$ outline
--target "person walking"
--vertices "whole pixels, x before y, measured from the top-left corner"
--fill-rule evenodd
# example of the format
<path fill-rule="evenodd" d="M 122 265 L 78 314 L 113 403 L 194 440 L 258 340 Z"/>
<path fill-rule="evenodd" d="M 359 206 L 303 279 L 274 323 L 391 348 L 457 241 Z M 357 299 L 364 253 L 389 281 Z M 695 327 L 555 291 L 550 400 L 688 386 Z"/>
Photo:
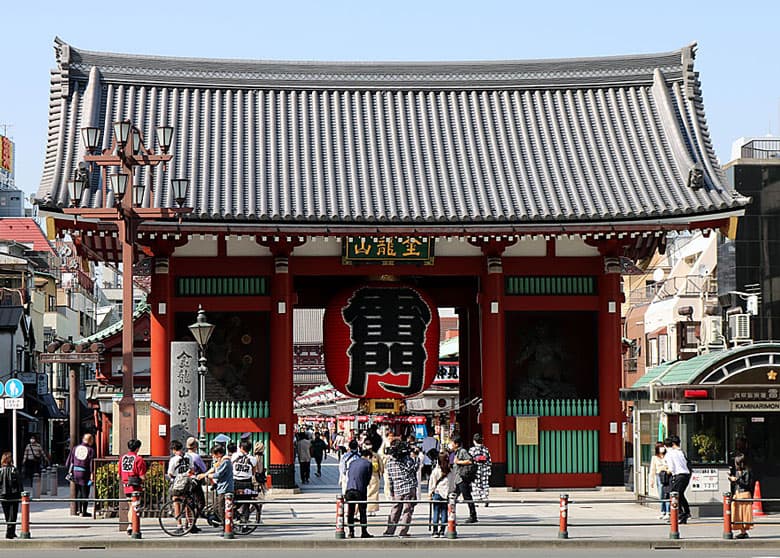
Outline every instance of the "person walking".
<path fill-rule="evenodd" d="M 468 450 L 476 469 L 474 482 L 471 485 L 474 498 L 484 503 L 485 507 L 489 505 L 488 501 L 489 497 L 489 484 L 492 466 L 492 461 L 490 453 L 488 449 L 484 444 L 482 434 L 476 433 L 473 437 L 473 446 Z"/>
<path fill-rule="evenodd" d="M 310 483 L 311 446 L 311 443 L 308 438 L 307 434 L 304 432 L 299 433 L 296 451 L 299 462 L 301 482 L 304 484 Z"/>
<path fill-rule="evenodd" d="M 435 462 L 436 464 L 428 479 L 428 497 L 433 500 L 432 529 L 433 529 L 432 538 L 439 538 L 444 537 L 448 519 L 447 507 L 448 509 L 448 498 L 455 488 L 454 481 L 455 476 L 450 464 L 448 452 L 444 451 L 439 453 Z"/>
<path fill-rule="evenodd" d="M 453 491 L 456 497 L 461 496 L 467 503 L 469 511 L 469 518 L 463 523 L 477 523 L 477 518 L 476 507 L 472 497 L 471 484 L 475 477 L 475 467 L 470 454 L 462 445 L 462 439 L 460 435 L 456 433 L 451 440 L 451 447 L 453 455 L 453 465 L 455 477 L 455 487 Z"/>
<path fill-rule="evenodd" d="M 257 500 L 261 501 L 265 500 L 267 480 L 265 466 L 264 445 L 262 441 L 258 441 L 254 444 L 253 453 L 256 460 L 256 464 L 253 477 L 254 481 L 254 487 L 257 493 Z M 259 514 L 258 520 L 262 521 L 262 504 L 258 504 Z"/>
<path fill-rule="evenodd" d="M 6 539 L 12 539 L 17 538 L 16 531 L 16 524 L 19 508 L 19 500 L 24 489 L 20 473 L 13 464 L 13 456 L 11 452 L 4 452 L 0 458 L 0 501 L 3 511 L 6 524 Z"/>
<path fill-rule="evenodd" d="M 361 538 L 374 538 L 367 531 L 367 493 L 372 474 L 372 465 L 371 458 L 373 453 L 370 448 L 365 448 L 360 452 L 361 458 L 353 461 L 348 470 L 345 498 L 348 506 L 347 511 L 348 538 L 355 538 L 354 529 L 355 510 L 357 506 L 361 528 Z"/>
<path fill-rule="evenodd" d="M 649 474 L 651 479 L 655 479 L 658 496 L 660 503 L 660 509 L 661 513 L 658 519 L 667 520 L 669 517 L 669 490 L 671 479 L 671 473 L 666 461 L 666 448 L 663 442 L 657 442 L 655 448 L 655 452 L 651 460 Z"/>
<path fill-rule="evenodd" d="M 367 509 L 369 516 L 374 516 L 379 510 L 379 499 L 381 479 L 385 472 L 385 459 L 376 452 L 372 450 L 370 460 L 372 464 L 372 474 L 367 493 L 367 498 L 368 502 Z"/>
<path fill-rule="evenodd" d="M 23 464 L 24 478 L 26 483 L 32 486 L 33 476 L 40 473 L 43 465 L 47 458 L 46 454 L 36 434 L 31 434 L 29 441 L 24 450 L 23 455 Z"/>
<path fill-rule="evenodd" d="M 322 462 L 327 449 L 327 445 L 321 436 L 319 432 L 315 432 L 314 439 L 311 443 L 310 452 L 315 461 L 317 467 L 316 476 L 321 478 Z"/>
<path fill-rule="evenodd" d="M 347 451 L 347 441 L 341 430 L 336 435 L 334 439 L 333 445 L 334 449 L 338 454 L 340 460 Z"/>
<path fill-rule="evenodd" d="M 130 439 L 127 444 L 128 452 L 119 457 L 119 468 L 118 475 L 123 488 L 123 492 L 126 497 L 130 497 L 134 493 L 142 493 L 144 488 L 143 484 L 146 478 L 147 466 L 145 460 L 137 453 L 141 446 L 141 441 L 136 439 Z M 128 525 L 127 531 L 128 535 L 132 535 L 132 525 Z"/>
<path fill-rule="evenodd" d="M 93 480 L 93 463 L 95 456 L 95 451 L 93 445 L 93 435 L 88 433 L 82 437 L 82 443 L 72 448 L 65 463 L 76 489 L 76 498 L 82 500 L 76 503 L 76 514 L 85 517 L 90 517 L 87 512 L 89 495 Z"/>
<path fill-rule="evenodd" d="M 410 448 L 400 440 L 395 440 L 387 451 L 389 455 L 386 467 L 387 474 L 389 481 L 390 497 L 394 501 L 383 536 L 393 536 L 400 520 L 401 528 L 398 537 L 403 538 L 408 537 L 418 488 L 417 483 L 417 471 L 419 467 L 419 461 L 411 456 Z"/>
<path fill-rule="evenodd" d="M 744 454 L 736 454 L 734 458 L 734 462 L 735 472 L 728 477 L 732 484 L 732 524 L 739 529 L 740 533 L 734 538 L 741 539 L 749 538 L 748 532 L 753 526 L 753 517 L 752 502 L 743 500 L 752 500 L 755 483 L 752 472 L 747 465 Z"/>
<path fill-rule="evenodd" d="M 680 439 L 677 435 L 669 437 L 665 440 L 666 452 L 666 461 L 672 476 L 670 492 L 678 492 L 679 508 L 680 511 L 678 523 L 685 524 L 691 516 L 689 503 L 684 495 L 689 483 L 691 474 L 687 464 L 687 459 L 680 447 Z"/>

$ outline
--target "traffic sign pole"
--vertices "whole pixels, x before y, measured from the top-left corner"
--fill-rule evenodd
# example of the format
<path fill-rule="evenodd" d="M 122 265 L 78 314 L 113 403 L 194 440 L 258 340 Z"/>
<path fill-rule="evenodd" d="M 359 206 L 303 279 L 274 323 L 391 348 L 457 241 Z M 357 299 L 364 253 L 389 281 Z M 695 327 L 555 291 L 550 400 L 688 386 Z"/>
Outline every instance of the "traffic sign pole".
<path fill-rule="evenodd" d="M 12 427 L 13 459 L 15 467 L 19 470 L 20 466 L 18 456 L 17 429 L 17 410 L 14 408 L 12 412 Z"/>

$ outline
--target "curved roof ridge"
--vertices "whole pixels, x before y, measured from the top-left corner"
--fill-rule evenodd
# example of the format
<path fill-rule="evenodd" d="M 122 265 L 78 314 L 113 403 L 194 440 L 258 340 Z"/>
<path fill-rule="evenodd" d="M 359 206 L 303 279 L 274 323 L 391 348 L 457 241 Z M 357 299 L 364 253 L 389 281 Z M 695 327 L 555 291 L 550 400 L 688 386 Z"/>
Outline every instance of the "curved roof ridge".
<path fill-rule="evenodd" d="M 278 82 L 293 81 L 298 88 L 305 82 L 340 85 L 349 84 L 353 87 L 377 83 L 409 87 L 440 86 L 452 83 L 461 87 L 471 82 L 473 88 L 483 87 L 492 83 L 503 86 L 515 82 L 524 87 L 543 86 L 566 86 L 588 84 L 620 84 L 652 81 L 654 69 L 661 68 L 667 77 L 684 78 L 683 62 L 690 47 L 668 52 L 586 57 L 512 60 L 408 61 L 334 61 L 225 59 L 132 54 L 83 50 L 55 38 L 58 61 L 73 72 L 87 74 L 92 66 L 99 67 L 104 77 L 122 80 L 141 75 L 147 78 L 164 77 L 178 81 L 188 78 L 200 82 L 205 79 L 218 80 L 220 85 L 232 81 Z"/>

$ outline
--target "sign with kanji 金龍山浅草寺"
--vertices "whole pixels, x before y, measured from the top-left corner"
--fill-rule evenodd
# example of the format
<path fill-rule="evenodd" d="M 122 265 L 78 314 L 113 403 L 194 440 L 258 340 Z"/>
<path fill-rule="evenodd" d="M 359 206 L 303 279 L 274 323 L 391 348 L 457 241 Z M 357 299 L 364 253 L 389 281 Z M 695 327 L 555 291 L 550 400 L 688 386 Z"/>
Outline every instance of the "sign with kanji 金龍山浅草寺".
<path fill-rule="evenodd" d="M 170 365 L 171 389 L 170 394 L 171 412 L 170 421 L 171 439 L 186 440 L 189 436 L 197 436 L 198 400 L 199 379 L 198 374 L 198 345 L 194 342 L 171 342 Z"/>
<path fill-rule="evenodd" d="M 375 262 L 410 263 L 420 263 L 430 265 L 434 262 L 434 240 L 430 238 L 409 236 L 410 237 L 349 237 L 343 244 L 343 261 L 347 264 Z"/>

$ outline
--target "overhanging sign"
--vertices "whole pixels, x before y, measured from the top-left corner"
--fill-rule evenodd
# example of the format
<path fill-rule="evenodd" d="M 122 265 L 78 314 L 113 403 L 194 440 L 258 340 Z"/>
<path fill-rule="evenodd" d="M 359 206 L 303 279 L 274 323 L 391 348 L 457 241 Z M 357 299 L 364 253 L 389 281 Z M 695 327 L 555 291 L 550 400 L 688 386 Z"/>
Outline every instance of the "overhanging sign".
<path fill-rule="evenodd" d="M 404 237 L 350 237 L 343 244 L 343 263 L 348 264 L 376 262 L 393 264 L 398 263 L 412 263 L 432 265 L 434 261 L 434 240 L 426 237 L 406 236 Z"/>
<path fill-rule="evenodd" d="M 101 362 L 101 353 L 44 353 L 40 355 L 40 362 L 45 363 L 97 363 Z"/>

